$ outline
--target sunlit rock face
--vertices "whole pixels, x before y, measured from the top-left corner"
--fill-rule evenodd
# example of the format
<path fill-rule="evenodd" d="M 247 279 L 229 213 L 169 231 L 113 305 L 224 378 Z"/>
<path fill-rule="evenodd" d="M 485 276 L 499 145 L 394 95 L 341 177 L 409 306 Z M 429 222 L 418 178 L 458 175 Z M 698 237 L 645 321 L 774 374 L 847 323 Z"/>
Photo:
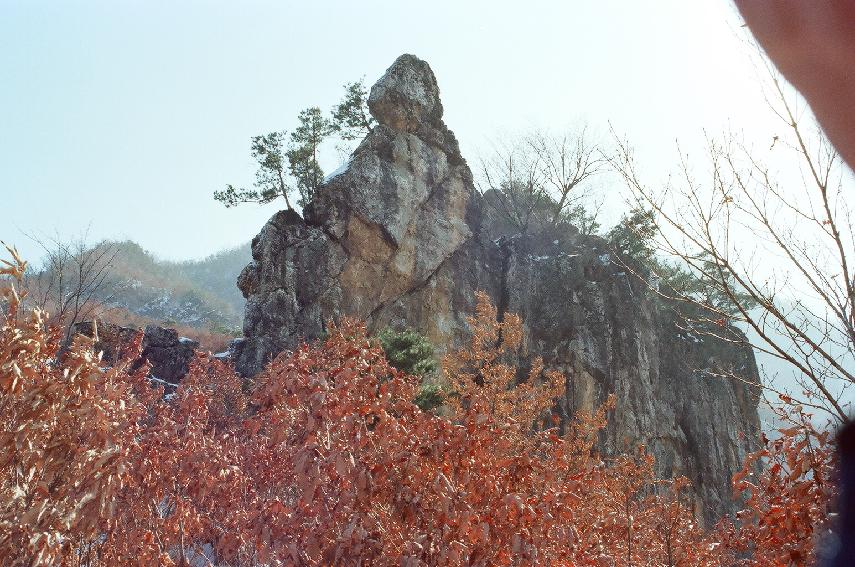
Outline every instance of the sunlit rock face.
<path fill-rule="evenodd" d="M 253 375 L 272 355 L 295 345 L 299 339 L 319 336 L 328 320 L 351 314 L 374 326 L 405 323 L 420 327 L 437 344 L 446 345 L 459 337 L 479 285 L 489 279 L 468 255 L 483 252 L 478 244 L 480 204 L 469 169 L 450 130 L 444 125 L 436 80 L 428 64 L 411 55 L 401 56 L 371 90 L 368 104 L 378 123 L 354 152 L 345 168 L 326 180 L 303 215 L 285 211 L 276 214 L 253 241 L 253 261 L 241 274 L 238 285 L 248 299 L 244 323 L 246 337 L 238 360 L 241 371 Z"/>
<path fill-rule="evenodd" d="M 527 354 L 519 361 L 523 367 L 537 355 L 567 375 L 566 415 L 598 406 L 613 392 L 618 402 L 600 444 L 608 454 L 644 444 L 655 455 L 660 476 L 687 475 L 694 483 L 699 515 L 709 523 L 732 509 L 730 479 L 759 435 L 755 396 L 748 385 L 759 380 L 751 351 L 685 334 L 655 302 L 644 284 L 611 260 L 604 240 L 583 235 L 568 225 L 555 227 L 549 234 L 517 235 L 508 232 L 486 204 L 491 195 L 479 196 L 453 133 L 444 125 L 437 81 L 427 63 L 411 55 L 400 56 L 371 90 L 368 106 L 378 123 L 357 148 L 346 165 L 324 183 L 301 217 L 293 211 L 279 211 L 252 242 L 253 259 L 237 282 L 247 300 L 243 339 L 235 353 L 238 369 L 247 376 L 257 373 L 275 354 L 322 335 L 327 323 L 348 315 L 364 319 L 372 331 L 391 325 L 417 328 L 442 350 L 461 344 L 468 335 L 466 317 L 474 311 L 476 290 L 486 290 L 502 313 L 517 312 L 524 320 Z M 744 381 L 709 377 L 710 371 L 739 373 Z"/>

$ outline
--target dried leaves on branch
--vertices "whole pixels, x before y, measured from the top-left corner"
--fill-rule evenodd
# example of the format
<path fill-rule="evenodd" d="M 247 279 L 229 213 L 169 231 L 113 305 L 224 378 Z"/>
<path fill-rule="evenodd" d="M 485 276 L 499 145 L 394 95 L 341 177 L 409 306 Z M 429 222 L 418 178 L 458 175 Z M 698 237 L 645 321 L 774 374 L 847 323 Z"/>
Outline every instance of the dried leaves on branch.
<path fill-rule="evenodd" d="M 483 294 L 471 322 L 472 343 L 442 362 L 451 387 L 446 417 L 423 411 L 414 404 L 420 380 L 391 367 L 376 340 L 367 337 L 363 326 L 350 321 L 331 329 L 328 340 L 279 356 L 251 384 L 244 384 L 226 364 L 200 355 L 172 397 L 147 381 L 145 368 L 132 372 L 128 362 L 104 369 L 89 340 L 82 338 L 57 362 L 59 336 L 45 324 L 43 311 L 19 309 L 18 283 L 24 266 L 17 258 L 2 268 L 5 312 L 0 341 L 0 563 L 6 565 L 520 565 L 720 565 L 732 552 L 694 524 L 685 481 L 655 480 L 652 457 L 644 451 L 608 458 L 597 453 L 596 440 L 614 403 L 611 398 L 591 413 L 578 414 L 561 434 L 550 411 L 565 379 L 537 365 L 521 380 L 511 361 L 521 342 L 520 321 L 510 314 L 501 322 Z M 757 514 L 773 506 L 768 493 L 749 500 Z M 786 537 L 788 523 L 780 522 L 774 537 Z M 138 354 L 140 344 L 130 344 L 126 361 Z M 806 467 L 800 460 L 792 471 L 804 478 Z M 739 529 L 731 529 L 732 541 L 741 542 Z M 762 487 L 774 491 L 771 475 Z"/>
<path fill-rule="evenodd" d="M 776 567 L 782 565 L 815 565 L 817 558 L 814 546 L 827 544 L 832 526 L 832 511 L 838 493 L 836 473 L 837 457 L 831 438 L 831 432 L 817 428 L 812 421 L 813 416 L 786 397 L 785 405 L 776 411 L 783 425 L 777 430 L 775 439 L 763 438 L 764 447 L 747 459 L 742 471 L 734 476 L 734 489 L 746 497 L 746 506 L 738 515 L 739 529 L 725 521 L 719 527 L 724 543 L 739 554 L 750 554 L 751 559 L 744 560 L 741 564 L 753 567 Z M 762 466 L 761 472 L 757 472 L 754 465 L 758 461 Z"/>

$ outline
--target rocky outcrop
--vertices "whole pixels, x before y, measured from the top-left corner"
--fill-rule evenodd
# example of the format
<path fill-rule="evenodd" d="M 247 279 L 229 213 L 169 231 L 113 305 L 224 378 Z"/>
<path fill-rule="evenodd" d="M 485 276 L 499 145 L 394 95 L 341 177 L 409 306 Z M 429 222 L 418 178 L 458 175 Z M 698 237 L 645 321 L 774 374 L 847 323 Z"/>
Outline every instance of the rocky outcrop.
<path fill-rule="evenodd" d="M 412 56 L 401 56 L 371 91 L 369 103 L 378 123 L 352 155 L 344 171 L 328 179 L 305 211 L 305 219 L 292 211 L 282 211 L 273 216 L 252 243 L 253 261 L 241 274 L 237 283 L 247 300 L 244 325 L 246 339 L 238 356 L 238 367 L 248 374 L 256 373 L 273 354 L 294 346 L 300 337 L 314 337 L 322 333 L 326 320 L 348 313 L 378 324 L 433 319 L 428 335 L 438 344 L 446 344 L 461 329 L 477 283 L 451 306 L 449 297 L 462 287 L 459 278 L 465 249 L 473 249 L 478 228 L 478 204 L 474 199 L 472 175 L 460 153 L 456 139 L 441 120 L 442 111 L 435 79 L 428 65 Z"/>
<path fill-rule="evenodd" d="M 602 238 L 584 236 L 567 224 L 536 235 L 518 235 L 503 229 L 474 187 L 471 173 L 450 130 L 445 126 L 435 77 L 425 61 L 404 54 L 371 89 L 368 106 L 378 122 L 339 172 L 327 179 L 301 217 L 293 210 L 276 213 L 252 242 L 253 261 L 242 272 L 237 283 L 247 300 L 244 335 L 234 354 L 239 371 L 252 376 L 276 354 L 323 334 L 327 322 L 348 315 L 365 319 L 371 331 L 387 326 L 417 328 L 441 349 L 463 343 L 468 334 L 466 318 L 474 309 L 476 290 L 487 290 L 502 314 L 511 310 L 524 319 L 528 357 L 539 356 L 568 376 L 564 410 L 569 414 L 599 405 L 611 392 L 617 395 L 617 406 L 602 440 L 603 449 L 610 452 L 643 443 L 656 455 L 659 475 L 685 474 L 693 481 L 702 515 L 709 522 L 730 510 L 730 479 L 759 433 L 755 398 L 747 384 L 758 380 L 752 352 L 684 332 L 638 280 L 613 261 Z M 711 376 L 732 371 L 740 373 L 744 381 Z"/>
<path fill-rule="evenodd" d="M 101 353 L 101 359 L 103 363 L 111 366 L 115 365 L 118 361 L 131 355 L 130 351 L 135 341 L 140 339 L 141 330 L 135 328 L 122 326 L 97 320 L 77 322 L 72 326 L 68 335 L 71 339 L 77 335 L 96 339 L 93 346 L 96 353 Z"/>
<path fill-rule="evenodd" d="M 142 357 L 151 364 L 150 375 L 168 383 L 176 384 L 188 373 L 190 363 L 196 353 L 199 343 L 186 337 L 180 337 L 175 329 L 165 328 L 154 325 L 148 325 L 145 329 L 142 344 Z"/>
<path fill-rule="evenodd" d="M 147 325 L 144 331 L 131 327 L 123 327 L 115 324 L 98 321 L 87 321 L 75 324 L 72 328 L 70 336 L 81 335 L 97 339 L 93 346 L 96 351 L 101 353 L 101 359 L 106 364 L 111 365 L 128 356 L 135 341 L 141 341 L 142 352 L 132 365 L 133 369 L 147 362 L 151 365 L 149 375 L 172 388 L 188 373 L 190 364 L 200 343 L 185 337 L 179 337 L 176 330 L 153 325 Z"/>

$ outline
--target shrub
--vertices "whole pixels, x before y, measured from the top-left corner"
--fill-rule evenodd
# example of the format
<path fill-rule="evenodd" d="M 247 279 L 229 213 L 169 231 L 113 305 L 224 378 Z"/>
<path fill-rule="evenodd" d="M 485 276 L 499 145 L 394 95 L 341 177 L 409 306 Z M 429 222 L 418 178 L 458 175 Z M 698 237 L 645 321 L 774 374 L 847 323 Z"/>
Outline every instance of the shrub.
<path fill-rule="evenodd" d="M 412 329 L 397 331 L 387 328 L 378 333 L 377 338 L 390 364 L 395 368 L 408 374 L 424 377 L 434 374 L 438 367 L 435 357 L 434 347 L 425 336 Z"/>
<path fill-rule="evenodd" d="M 368 338 L 363 325 L 349 320 L 330 328 L 327 340 L 276 357 L 246 390 L 231 366 L 199 355 L 170 399 L 146 380 L 147 368 L 132 371 L 127 361 L 139 354 L 140 343 L 129 344 L 124 361 L 105 369 L 88 338 L 78 337 L 65 356 L 57 360 L 60 332 L 45 326 L 43 312 L 23 309 L 14 280 L 23 274 L 24 264 L 15 256 L 0 272 L 14 281 L 0 286 L 4 311 L 0 346 L 0 564 L 14 566 L 249 565 L 713 565 L 728 564 L 752 532 L 733 527 L 720 542 L 717 532 L 703 533 L 686 504 L 686 480 L 656 480 L 652 457 L 644 450 L 608 458 L 597 453 L 596 440 L 615 402 L 609 397 L 594 414 L 579 413 L 561 435 L 556 427 L 532 428 L 533 422 L 552 423 L 550 409 L 565 380 L 536 362 L 527 381 L 512 389 L 517 369 L 503 362 L 521 341 L 520 319 L 508 313 L 501 324 L 485 295 L 479 295 L 470 344 L 443 359 L 443 372 L 458 395 L 449 399 L 448 417 L 421 411 L 414 403 L 421 379 L 392 367 L 377 342 Z M 756 514 L 772 514 L 777 476 L 769 476 L 751 501 Z M 784 490 L 802 493 L 792 479 L 811 482 L 803 460 L 797 460 Z M 782 549 L 791 533 L 787 519 L 775 524 L 774 539 Z M 805 498 L 786 499 L 787 506 L 804 506 Z M 799 443 L 785 455 L 806 455 Z M 749 526 L 766 529 L 762 518 Z"/>

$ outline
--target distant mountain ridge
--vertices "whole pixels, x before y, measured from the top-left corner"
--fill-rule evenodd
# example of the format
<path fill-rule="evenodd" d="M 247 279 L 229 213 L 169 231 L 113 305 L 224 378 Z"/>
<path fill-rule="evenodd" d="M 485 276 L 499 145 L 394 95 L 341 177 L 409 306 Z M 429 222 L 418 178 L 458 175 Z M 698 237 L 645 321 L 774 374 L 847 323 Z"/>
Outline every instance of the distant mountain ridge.
<path fill-rule="evenodd" d="M 243 315 L 244 299 L 235 284 L 238 274 L 251 257 L 249 243 L 215 253 L 203 259 L 176 262 L 160 260 L 133 241 L 115 242 L 116 252 L 104 290 L 98 299 L 107 307 L 121 309 L 145 319 L 168 325 L 181 325 L 212 330 L 221 333 L 239 333 Z"/>

